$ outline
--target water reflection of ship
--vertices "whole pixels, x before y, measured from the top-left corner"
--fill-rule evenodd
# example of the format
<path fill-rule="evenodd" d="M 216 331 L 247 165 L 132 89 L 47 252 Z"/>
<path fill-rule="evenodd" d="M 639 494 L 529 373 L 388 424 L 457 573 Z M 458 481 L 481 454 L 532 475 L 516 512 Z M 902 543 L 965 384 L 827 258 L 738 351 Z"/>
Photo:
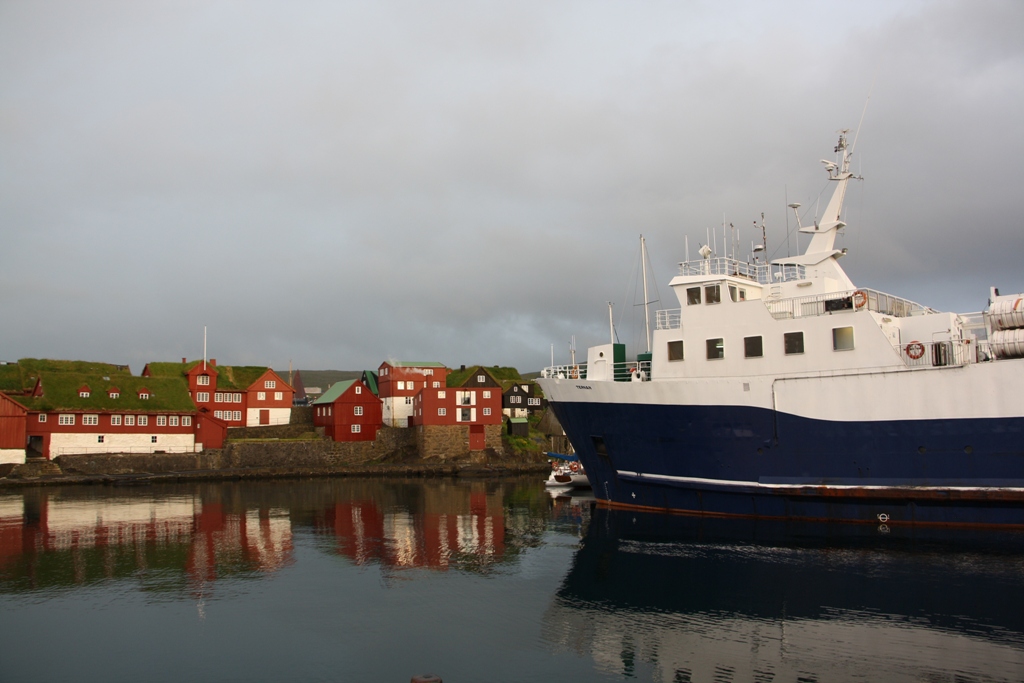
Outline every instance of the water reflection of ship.
<path fill-rule="evenodd" d="M 764 525 L 595 509 L 584 543 L 545 618 L 545 636 L 554 648 L 593 657 L 598 668 L 616 675 L 633 675 L 646 666 L 656 681 L 741 680 L 1018 680 L 1024 668 L 1024 581 L 1020 559 L 1024 541 L 1020 534 L 904 536 L 850 535 L 864 530 Z"/>
<path fill-rule="evenodd" d="M 212 486 L 193 495 L 154 495 L 150 492 L 129 492 L 113 496 L 105 489 L 100 496 L 89 490 L 34 490 L 0 498 L 0 576 L 22 587 L 49 588 L 84 584 L 103 579 L 137 577 L 144 583 L 151 579 L 165 583 L 166 575 L 156 571 L 148 578 L 146 571 L 172 569 L 195 587 L 225 575 L 256 571 L 272 572 L 292 560 L 292 533 L 287 511 L 268 507 L 246 508 L 226 504 L 217 494 L 218 489 Z"/>

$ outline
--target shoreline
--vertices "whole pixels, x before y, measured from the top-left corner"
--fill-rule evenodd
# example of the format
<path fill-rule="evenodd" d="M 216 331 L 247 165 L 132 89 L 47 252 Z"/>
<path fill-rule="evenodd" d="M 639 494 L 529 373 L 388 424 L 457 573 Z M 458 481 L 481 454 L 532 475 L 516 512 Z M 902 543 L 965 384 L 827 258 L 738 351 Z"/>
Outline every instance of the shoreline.
<path fill-rule="evenodd" d="M 534 474 L 547 474 L 550 470 L 548 463 L 483 464 L 461 463 L 420 463 L 305 466 L 293 467 L 251 467 L 153 472 L 75 474 L 41 474 L 37 476 L 16 475 L 0 478 L 0 490 L 42 486 L 89 485 L 125 486 L 194 481 L 230 481 L 346 477 L 388 477 L 427 478 L 438 477 L 471 478 L 501 477 Z"/>

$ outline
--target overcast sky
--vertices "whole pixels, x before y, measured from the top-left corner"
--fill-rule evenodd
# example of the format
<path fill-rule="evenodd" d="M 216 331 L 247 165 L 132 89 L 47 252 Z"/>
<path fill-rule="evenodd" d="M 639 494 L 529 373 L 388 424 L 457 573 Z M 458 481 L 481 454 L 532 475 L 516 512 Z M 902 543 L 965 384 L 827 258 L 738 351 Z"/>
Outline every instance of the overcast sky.
<path fill-rule="evenodd" d="M 224 363 L 319 369 L 373 369 L 386 359 L 513 365 L 526 372 L 566 358 L 572 334 L 580 349 L 607 339 L 607 302 L 613 302 L 620 337 L 636 352 L 633 295 L 639 234 L 645 235 L 663 309 L 679 306 L 668 287 L 689 242 L 692 258 L 709 229 L 733 222 L 746 249 L 756 238 L 752 224 L 765 212 L 770 253 L 787 254 L 787 201 L 801 202 L 804 222 L 813 220 L 839 128 L 856 129 L 870 96 L 852 167 L 865 177 L 848 191 L 843 265 L 855 282 L 944 310 L 981 311 L 991 287 L 1024 292 L 1024 224 L 1018 168 L 1024 160 L 1024 3 L 1020 2 L 540 2 L 255 2 L 45 2 L 0 0 L 0 360 L 45 357 L 129 363 L 137 374 L 146 362 L 202 357 L 203 326 L 209 329 L 209 355 Z"/>

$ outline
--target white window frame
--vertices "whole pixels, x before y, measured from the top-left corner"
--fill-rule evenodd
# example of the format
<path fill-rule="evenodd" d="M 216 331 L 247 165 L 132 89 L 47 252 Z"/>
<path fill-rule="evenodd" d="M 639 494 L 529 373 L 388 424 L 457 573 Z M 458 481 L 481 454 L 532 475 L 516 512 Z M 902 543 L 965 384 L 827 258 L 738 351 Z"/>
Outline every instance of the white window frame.
<path fill-rule="evenodd" d="M 135 426 L 135 415 L 126 415 L 124 418 L 124 426 Z"/>
<path fill-rule="evenodd" d="M 240 421 L 241 419 L 241 411 L 233 411 L 233 421 Z"/>
<path fill-rule="evenodd" d="M 362 416 L 363 414 L 363 406 L 359 405 L 355 405 L 354 408 L 353 414 L 357 416 Z"/>
<path fill-rule="evenodd" d="M 355 389 L 355 393 L 358 394 L 356 395 L 361 394 L 361 388 L 360 386 L 356 386 Z"/>
<path fill-rule="evenodd" d="M 122 422 L 122 415 L 110 415 L 110 422 L 111 426 L 121 426 Z"/>
<path fill-rule="evenodd" d="M 89 391 L 80 391 L 79 393 L 79 397 L 82 398 L 89 398 L 91 392 Z"/>
<path fill-rule="evenodd" d="M 73 414 L 60 414 L 58 417 L 58 424 L 67 426 L 76 424 L 76 416 Z"/>
<path fill-rule="evenodd" d="M 266 392 L 264 391 L 259 391 L 261 392 L 257 392 L 257 400 L 261 401 L 265 401 L 266 399 Z"/>
<path fill-rule="evenodd" d="M 158 441 L 158 437 L 155 435 L 151 435 L 151 443 L 157 443 Z"/>
<path fill-rule="evenodd" d="M 361 424 L 352 424 L 351 427 L 351 433 L 361 433 Z"/>
<path fill-rule="evenodd" d="M 210 375 L 198 375 L 197 378 L 197 385 L 204 386 L 210 386 Z"/>
<path fill-rule="evenodd" d="M 99 416 L 96 414 L 86 414 L 82 416 L 82 422 L 83 426 L 98 426 L 99 420 Z"/>
<path fill-rule="evenodd" d="M 109 398 L 111 399 L 115 399 L 119 398 L 120 393 L 118 392 L 110 392 L 109 394 Z"/>
<path fill-rule="evenodd" d="M 224 402 L 224 393 L 222 392 L 215 392 L 214 395 L 214 401 L 215 403 L 219 403 Z"/>
<path fill-rule="evenodd" d="M 200 402 L 202 403 L 209 402 L 210 398 L 210 392 L 197 392 L 196 397 L 196 402 Z"/>
<path fill-rule="evenodd" d="M 397 383 L 397 390 L 402 391 L 406 390 L 405 389 L 405 381 L 403 380 L 398 380 Z"/>
<path fill-rule="evenodd" d="M 98 435 L 97 438 L 97 443 L 104 443 L 104 435 Z"/>
<path fill-rule="evenodd" d="M 191 426 L 192 422 L 192 417 L 190 416 L 182 416 L 181 421 L 182 426 Z"/>
<path fill-rule="evenodd" d="M 47 414 L 45 413 L 39 413 L 38 418 L 38 422 L 43 423 L 47 422 Z"/>
<path fill-rule="evenodd" d="M 265 380 L 264 387 L 266 389 L 275 389 L 276 387 L 276 381 L 274 380 Z"/>
<path fill-rule="evenodd" d="M 138 426 L 148 426 L 148 415 L 137 415 L 137 422 Z"/>
<path fill-rule="evenodd" d="M 179 426 L 179 416 L 173 415 L 168 417 L 168 425 L 174 427 Z"/>
<path fill-rule="evenodd" d="M 167 426 L 167 415 L 157 415 L 156 422 L 157 426 Z"/>
<path fill-rule="evenodd" d="M 277 391 L 279 392 L 275 392 L 274 397 L 275 401 L 279 401 L 283 400 L 283 392 Z"/>
<path fill-rule="evenodd" d="M 491 397 L 491 391 L 489 390 L 484 390 L 483 393 L 483 398 L 486 399 L 490 399 Z"/>
<path fill-rule="evenodd" d="M 139 399 L 142 400 L 148 400 L 150 397 L 150 393 L 146 392 L 140 392 L 139 395 Z"/>
<path fill-rule="evenodd" d="M 486 416 L 490 416 L 491 414 L 491 408 L 489 407 L 484 407 L 483 410 L 483 415 Z"/>
<path fill-rule="evenodd" d="M 438 416 L 446 416 L 446 408 L 442 407 L 438 407 Z"/>

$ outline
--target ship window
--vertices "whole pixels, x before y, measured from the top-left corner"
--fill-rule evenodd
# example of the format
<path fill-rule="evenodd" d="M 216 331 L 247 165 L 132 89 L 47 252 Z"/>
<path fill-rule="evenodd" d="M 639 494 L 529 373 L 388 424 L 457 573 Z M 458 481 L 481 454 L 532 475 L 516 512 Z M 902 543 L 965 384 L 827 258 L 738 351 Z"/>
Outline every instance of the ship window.
<path fill-rule="evenodd" d="M 687 289 L 687 305 L 696 305 L 701 303 L 701 287 L 692 287 Z"/>
<path fill-rule="evenodd" d="M 738 292 L 737 287 L 733 285 L 729 285 L 729 289 L 730 297 L 733 302 L 738 302 Z"/>
<path fill-rule="evenodd" d="M 833 328 L 832 332 L 833 338 L 833 349 L 837 351 L 844 350 L 852 350 L 854 347 L 854 335 L 852 326 Z"/>
<path fill-rule="evenodd" d="M 609 456 L 605 442 L 603 437 L 597 436 L 591 436 L 592 441 L 596 454 L 607 459 Z"/>
<path fill-rule="evenodd" d="M 705 299 L 705 304 L 715 304 L 720 303 L 721 299 L 720 292 L 720 285 L 716 284 L 714 285 L 709 285 L 704 287 Z"/>
<path fill-rule="evenodd" d="M 745 301 L 746 299 L 746 290 L 740 287 L 739 292 L 739 301 Z"/>
<path fill-rule="evenodd" d="M 675 340 L 667 342 L 668 361 L 682 361 L 684 358 L 683 340 Z"/>
<path fill-rule="evenodd" d="M 804 343 L 803 332 L 791 332 L 784 334 L 784 344 L 785 354 L 789 355 L 794 354 L 802 354 L 804 351 Z"/>
<path fill-rule="evenodd" d="M 750 358 L 759 357 L 763 357 L 763 342 L 761 336 L 744 337 L 744 347 L 745 357 Z"/>
<path fill-rule="evenodd" d="M 723 338 L 715 338 L 706 340 L 707 356 L 708 359 L 720 359 L 724 358 L 724 342 Z"/>

